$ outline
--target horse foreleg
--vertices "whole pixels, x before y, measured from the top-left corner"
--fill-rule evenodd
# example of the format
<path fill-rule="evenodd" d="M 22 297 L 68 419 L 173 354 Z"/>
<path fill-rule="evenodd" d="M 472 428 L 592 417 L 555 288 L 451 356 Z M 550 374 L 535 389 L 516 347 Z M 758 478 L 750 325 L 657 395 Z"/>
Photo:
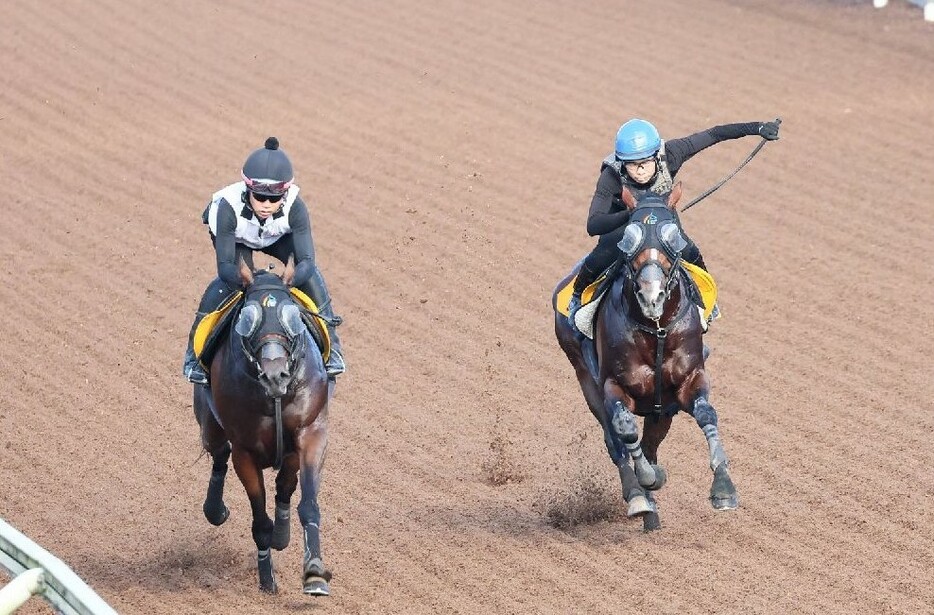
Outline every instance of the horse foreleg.
<path fill-rule="evenodd" d="M 629 456 L 633 462 L 633 468 L 639 483 L 643 488 L 656 489 L 661 486 L 654 467 L 645 459 L 639 439 L 638 427 L 636 417 L 630 409 L 635 407 L 635 401 L 613 379 L 607 379 L 604 384 L 604 394 L 606 411 L 611 416 L 610 420 L 613 430 L 622 442 Z"/>
<path fill-rule="evenodd" d="M 728 471 L 728 459 L 721 441 L 718 429 L 718 418 L 715 410 L 703 394 L 694 400 L 692 414 L 704 433 L 708 444 L 710 467 L 714 475 L 713 481 L 710 492 L 710 500 L 713 507 L 718 510 L 730 510 L 738 507 L 738 495 Z"/>
<path fill-rule="evenodd" d="M 300 430 L 297 437 L 297 441 L 300 458 L 300 470 L 301 498 L 297 508 L 304 535 L 303 586 L 304 593 L 309 595 L 326 596 L 330 594 L 329 583 L 332 574 L 324 567 L 321 551 L 320 536 L 321 515 L 317 500 L 327 445 L 327 412 L 325 407 L 320 413 L 313 423 Z"/>
<path fill-rule="evenodd" d="M 295 454 L 286 456 L 282 467 L 276 476 L 276 488 L 274 526 L 271 545 L 273 549 L 282 550 L 286 548 L 290 541 L 290 504 L 291 498 L 297 486 L 298 481 L 299 459 Z"/>
<path fill-rule="evenodd" d="M 640 516 L 654 511 L 653 504 L 645 497 L 645 486 L 654 484 L 656 478 L 654 471 L 644 458 L 639 443 L 638 428 L 635 416 L 628 408 L 634 406 L 634 401 L 613 379 L 607 379 L 604 383 L 604 407 L 609 419 L 610 428 L 615 438 L 622 443 L 628 455 L 633 461 L 633 466 L 629 465 L 627 457 L 623 457 L 618 464 L 624 497 L 628 504 L 627 516 L 631 517 Z"/>
<path fill-rule="evenodd" d="M 273 529 L 273 522 L 266 513 L 265 490 L 261 467 L 251 453 L 235 446 L 233 450 L 233 461 L 235 470 L 248 495 L 253 516 L 252 535 L 257 548 L 257 560 L 260 589 L 265 592 L 273 594 L 277 593 L 277 586 L 275 581 L 270 547 Z"/>

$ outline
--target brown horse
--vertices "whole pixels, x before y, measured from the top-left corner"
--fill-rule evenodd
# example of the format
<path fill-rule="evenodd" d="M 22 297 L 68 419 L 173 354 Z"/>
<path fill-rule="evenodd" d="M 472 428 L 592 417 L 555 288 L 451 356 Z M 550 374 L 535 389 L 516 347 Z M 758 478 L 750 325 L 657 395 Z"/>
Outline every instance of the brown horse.
<path fill-rule="evenodd" d="M 593 341 L 574 331 L 565 316 L 567 299 L 558 304 L 558 293 L 573 281 L 577 269 L 559 283 L 553 296 L 556 337 L 574 368 L 587 404 L 603 428 L 606 446 L 613 462 L 618 467 L 629 517 L 642 516 L 645 530 L 659 529 L 660 525 L 653 492 L 665 485 L 666 473 L 657 462 L 657 450 L 669 431 L 673 416 L 681 410 L 691 415 L 706 435 L 713 481 L 709 497 L 715 510 L 735 509 L 739 500 L 728 470 L 728 461 L 718 432 L 716 411 L 709 401 L 709 379 L 706 371 L 701 315 L 693 298 L 693 285 L 681 263 L 680 253 L 685 245 L 675 207 L 682 193 L 680 182 L 667 197 L 650 195 L 637 199 L 626 189 L 621 196 L 632 216 L 619 244 L 620 255 L 615 274 L 604 283 L 605 295 L 596 311 Z M 641 445 L 636 416 L 644 417 Z"/>
<path fill-rule="evenodd" d="M 194 385 L 194 413 L 200 426 L 203 447 L 213 457 L 213 467 L 203 508 L 207 520 L 217 526 L 225 522 L 230 514 L 222 499 L 228 459 L 232 456 L 234 468 L 249 497 L 253 516 L 252 535 L 256 545 L 260 588 L 267 593 L 277 593 L 270 548 L 282 550 L 289 544 L 290 499 L 301 479 L 301 498 L 297 509 L 304 532 L 303 592 L 310 595 L 329 595 L 330 572 L 323 565 L 319 536 L 320 512 L 317 499 L 327 443 L 327 410 L 334 383 L 327 376 L 321 354 L 304 324 L 299 307 L 288 290 L 294 271 L 290 260 L 282 277 L 267 271 L 252 272 L 241 262 L 240 271 L 245 301 L 236 322 L 216 352 L 210 366 L 210 385 Z M 267 514 L 263 469 L 271 466 L 277 469 L 274 523 Z"/>

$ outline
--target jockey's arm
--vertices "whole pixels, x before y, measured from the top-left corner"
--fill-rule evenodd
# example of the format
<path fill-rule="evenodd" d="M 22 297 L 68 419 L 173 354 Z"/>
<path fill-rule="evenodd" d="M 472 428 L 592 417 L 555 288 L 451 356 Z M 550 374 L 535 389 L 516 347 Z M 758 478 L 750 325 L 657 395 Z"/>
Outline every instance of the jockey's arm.
<path fill-rule="evenodd" d="M 674 176 L 678 171 L 682 164 L 701 151 L 711 146 L 726 140 L 731 140 L 758 134 L 761 122 L 747 122 L 715 126 L 706 130 L 681 138 L 666 141 L 665 146 L 666 158 L 670 172 Z"/>
<path fill-rule="evenodd" d="M 214 239 L 218 276 L 227 284 L 235 288 L 241 286 L 238 264 L 236 260 L 236 237 L 235 233 L 237 225 L 236 215 L 228 205 L 217 209 L 217 233 Z"/>
<path fill-rule="evenodd" d="M 587 222 L 587 233 L 592 236 L 602 235 L 614 231 L 627 223 L 629 218 L 628 210 L 613 211 L 614 199 L 620 196 L 622 184 L 618 175 L 611 167 L 607 166 L 601 172 L 591 204 Z"/>
<path fill-rule="evenodd" d="M 289 212 L 289 225 L 292 230 L 292 235 L 294 250 L 295 272 L 292 286 L 299 287 L 305 284 L 313 274 L 315 267 L 315 254 L 311 228 L 310 217 L 307 207 L 301 198 L 297 197 Z"/>

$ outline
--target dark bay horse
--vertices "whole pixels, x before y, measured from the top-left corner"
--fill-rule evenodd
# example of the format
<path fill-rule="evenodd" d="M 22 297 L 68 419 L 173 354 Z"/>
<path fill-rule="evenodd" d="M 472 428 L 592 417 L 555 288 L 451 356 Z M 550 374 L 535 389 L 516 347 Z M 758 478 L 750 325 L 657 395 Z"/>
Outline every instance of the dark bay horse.
<path fill-rule="evenodd" d="M 260 589 L 269 593 L 277 593 L 270 548 L 282 550 L 289 544 L 290 500 L 300 480 L 302 494 L 297 509 L 304 532 L 303 592 L 310 595 L 329 595 L 330 572 L 323 565 L 320 543 L 320 512 L 317 499 L 327 444 L 327 410 L 334 383 L 328 380 L 321 354 L 306 327 L 297 304 L 288 290 L 294 271 L 290 260 L 282 277 L 267 271 L 252 272 L 241 261 L 240 272 L 246 300 L 234 325 L 219 347 L 210 365 L 210 384 L 194 386 L 194 412 L 200 426 L 203 448 L 212 456 L 213 466 L 203 510 L 207 520 L 221 526 L 230 514 L 222 499 L 228 459 L 232 456 L 234 468 L 249 497 L 253 517 L 252 535 L 256 545 Z M 276 469 L 275 522 L 267 514 L 263 469 L 271 466 Z"/>
<path fill-rule="evenodd" d="M 667 197 L 651 195 L 637 199 L 626 189 L 621 198 L 632 214 L 619 246 L 621 253 L 617 276 L 608 282 L 608 288 L 596 312 L 593 342 L 573 330 L 565 317 L 567 300 L 558 306 L 558 293 L 573 280 L 576 270 L 560 282 L 553 295 L 556 337 L 575 370 L 587 404 L 602 427 L 609 455 L 619 470 L 629 517 L 642 516 L 645 530 L 659 529 L 660 525 L 653 492 L 665 485 L 666 473 L 657 462 L 658 449 L 668 432 L 674 415 L 681 410 L 693 416 L 706 437 L 713 480 L 709 497 L 715 510 L 736 509 L 739 500 L 728 470 L 728 461 L 718 431 L 716 411 L 709 401 L 709 381 L 705 366 L 701 316 L 692 297 L 692 287 L 679 255 L 685 245 L 675 207 L 682 193 L 680 182 Z M 641 443 L 636 416 L 644 417 Z"/>

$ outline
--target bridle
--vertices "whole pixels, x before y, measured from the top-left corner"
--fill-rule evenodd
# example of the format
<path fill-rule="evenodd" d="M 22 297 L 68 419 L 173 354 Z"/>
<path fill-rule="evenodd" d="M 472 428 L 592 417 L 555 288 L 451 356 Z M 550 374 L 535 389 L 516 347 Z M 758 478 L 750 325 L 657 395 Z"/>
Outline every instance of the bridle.
<path fill-rule="evenodd" d="M 654 266 L 661 270 L 664 276 L 664 296 L 663 303 L 667 304 L 672 292 L 682 273 L 681 249 L 676 250 L 658 235 L 660 227 L 655 223 L 648 225 L 654 227 L 653 237 L 648 246 L 643 245 L 646 239 L 644 229 L 637 245 L 633 247 L 634 254 L 630 257 L 626 254 L 623 244 L 625 240 L 621 240 L 620 244 L 630 276 L 629 282 L 634 293 L 638 293 L 637 282 L 642 272 L 649 266 Z M 641 331 L 656 338 L 655 369 L 655 411 L 660 413 L 662 409 L 663 368 L 665 343 L 669 333 L 686 315 L 691 307 L 691 302 L 682 296 L 680 306 L 676 314 L 662 327 L 661 320 L 664 310 L 658 319 L 653 319 L 655 324 L 654 329 L 630 317 L 631 322 Z M 670 264 L 667 270 L 661 260 L 654 255 L 643 261 L 637 267 L 633 264 L 645 251 L 653 249 L 665 254 Z M 642 248 L 635 252 L 636 247 Z"/>
<path fill-rule="evenodd" d="M 262 332 L 266 317 L 266 308 L 262 307 L 258 319 L 255 330 L 248 335 L 240 335 L 241 348 L 245 356 L 256 373 L 255 379 L 259 379 L 262 373 L 260 361 L 257 357 L 261 355 L 263 348 L 270 344 L 275 344 L 283 348 L 286 355 L 286 364 L 291 380 L 295 375 L 294 367 L 304 356 L 306 348 L 306 341 L 302 329 L 290 333 L 280 317 L 278 321 L 283 330 Z M 248 289 L 247 298 L 266 291 L 281 291 L 288 295 L 288 290 L 283 286 L 272 284 L 255 284 Z M 257 333 L 262 333 L 258 338 L 253 340 Z M 248 299 L 243 309 L 251 303 Z M 281 313 L 279 307 L 276 314 Z"/>
<path fill-rule="evenodd" d="M 259 384 L 264 375 L 260 359 L 264 348 L 270 345 L 277 345 L 285 351 L 286 367 L 288 377 L 285 388 L 291 387 L 296 377 L 296 367 L 305 355 L 306 349 L 305 325 L 300 315 L 300 309 L 293 301 L 287 287 L 281 284 L 253 284 L 247 290 L 246 296 L 251 297 L 263 292 L 270 292 L 259 301 L 247 299 L 237 319 L 236 331 L 239 335 L 241 349 L 256 374 L 245 374 Z M 282 396 L 273 396 L 276 436 L 276 452 L 273 468 L 278 471 L 282 465 L 285 447 L 282 414 Z M 274 310 L 280 330 L 264 330 L 264 325 L 270 310 Z M 287 298 L 281 304 L 272 291 L 283 293 Z M 242 331 L 241 326 L 249 326 L 249 331 Z M 243 318 L 247 321 L 241 325 Z"/>

